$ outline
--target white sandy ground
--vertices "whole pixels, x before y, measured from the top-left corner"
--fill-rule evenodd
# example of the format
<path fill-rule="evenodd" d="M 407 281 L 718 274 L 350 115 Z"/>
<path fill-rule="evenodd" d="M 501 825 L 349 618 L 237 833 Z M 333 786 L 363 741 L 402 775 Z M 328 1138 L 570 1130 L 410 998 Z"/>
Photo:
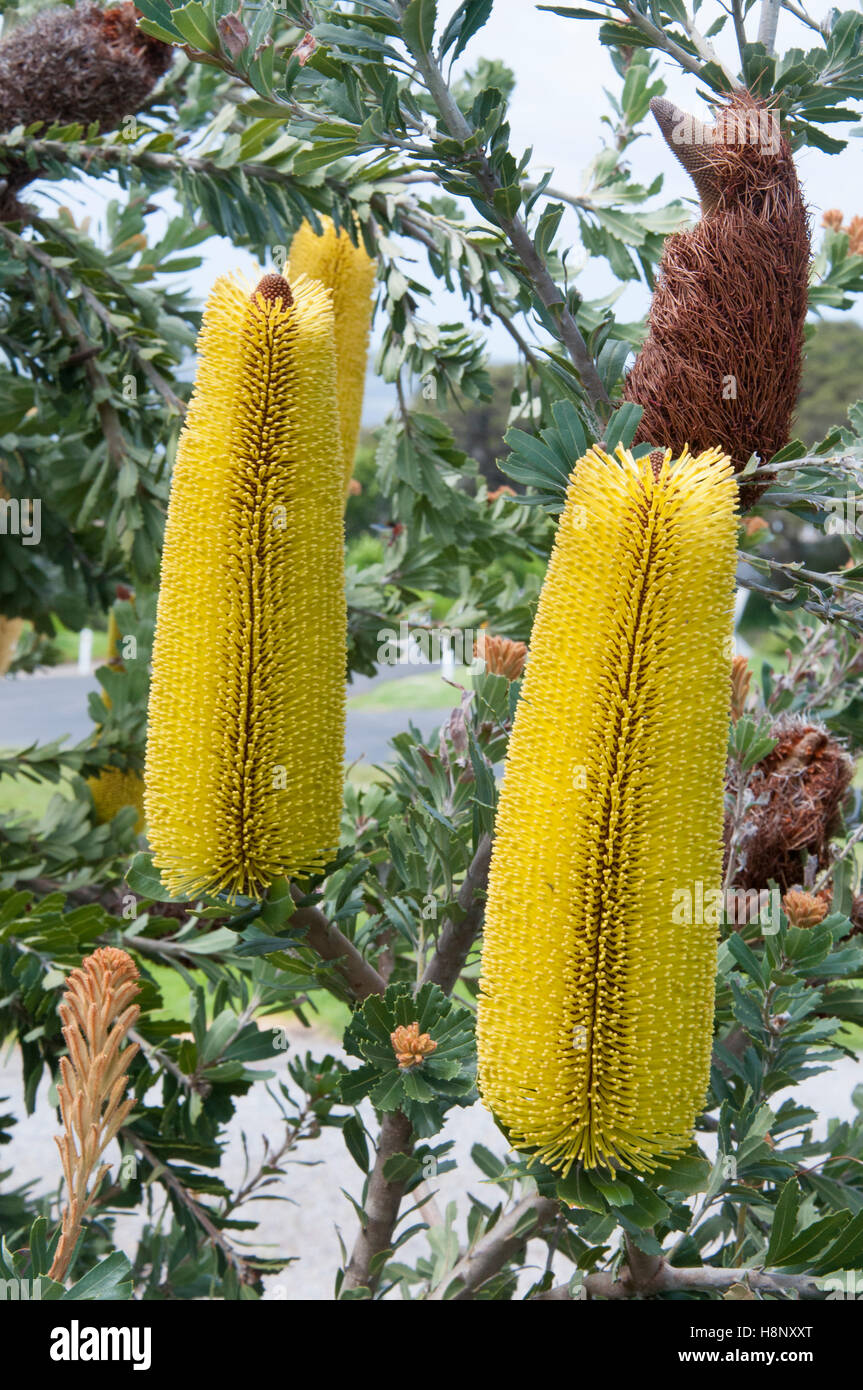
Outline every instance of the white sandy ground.
<path fill-rule="evenodd" d="M 254 1245 L 256 1252 L 292 1256 L 295 1262 L 267 1280 L 267 1297 L 291 1301 L 332 1299 L 333 1279 L 341 1261 L 338 1230 L 350 1250 L 356 1231 L 356 1217 L 341 1188 L 359 1199 L 363 1178 L 336 1128 L 326 1128 L 317 1139 L 301 1143 L 295 1151 L 297 1162 L 288 1167 L 284 1177 L 268 1192 L 291 1200 L 251 1202 L 236 1215 L 261 1221 Z M 44 1080 L 35 1115 L 25 1118 L 19 1056 L 15 1050 L 0 1063 L 0 1097 L 10 1098 L 1 1107 L 18 1115 L 11 1143 L 0 1149 L 0 1170 L 14 1169 L 4 1187 L 34 1179 L 37 1192 L 55 1190 L 59 1179 L 59 1161 L 52 1137 L 57 1131 L 56 1112 L 48 1106 Z M 456 1109 L 449 1114 L 443 1137 L 454 1140 L 455 1169 L 440 1176 L 431 1186 L 436 1196 L 424 1209 L 424 1220 L 438 1222 L 448 1203 L 456 1202 L 460 1219 L 455 1228 L 463 1238 L 469 1191 L 493 1206 L 501 1194 L 497 1187 L 489 1187 L 469 1157 L 471 1146 L 479 1141 L 503 1157 L 505 1142 L 486 1111 L 478 1105 L 468 1110 Z M 245 1132 L 254 1164 L 261 1156 L 261 1136 L 266 1133 L 277 1148 L 281 1131 L 278 1111 L 263 1085 L 256 1085 L 239 1103 L 229 1128 L 220 1172 L 230 1186 L 242 1177 L 244 1160 L 240 1135 Z M 855 1113 L 850 1093 L 863 1081 L 863 1064 L 844 1059 L 827 1074 L 813 1078 L 792 1092 L 799 1101 L 819 1111 L 816 1133 L 823 1134 L 828 1117 L 851 1119 Z M 329 1035 L 297 1025 L 289 1028 L 291 1049 L 319 1056 L 340 1051 Z M 143 1220 L 138 1213 L 119 1217 L 118 1245 L 132 1255 Z M 287 1052 L 277 1052 L 270 1068 L 287 1082 Z M 422 1234 L 402 1248 L 407 1258 L 428 1248 Z M 545 1246 L 535 1241 L 529 1251 L 539 1272 L 545 1261 Z M 558 1279 L 567 1278 L 572 1267 L 557 1258 L 554 1267 Z M 525 1275 L 520 1283 L 528 1288 L 535 1275 Z M 117 1162 L 116 1147 L 107 1156 Z M 370 1113 L 366 1118 L 374 1132 Z"/>

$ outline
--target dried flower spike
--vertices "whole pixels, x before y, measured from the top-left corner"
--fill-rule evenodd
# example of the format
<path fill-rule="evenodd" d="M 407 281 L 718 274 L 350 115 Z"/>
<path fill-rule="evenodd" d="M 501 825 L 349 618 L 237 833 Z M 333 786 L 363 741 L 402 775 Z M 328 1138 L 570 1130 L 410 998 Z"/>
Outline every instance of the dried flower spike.
<path fill-rule="evenodd" d="M 345 229 L 337 231 L 331 219 L 323 217 L 323 235 L 317 236 L 308 221 L 303 223 L 294 238 L 291 246 L 288 275 L 292 281 L 302 273 L 331 291 L 335 323 L 338 401 L 344 466 L 344 488 L 347 495 L 353 469 L 361 418 L 376 269 L 375 263 L 368 255 L 361 241 L 355 246 Z"/>
<path fill-rule="evenodd" d="M 302 276 L 290 286 L 280 276 L 265 276 L 255 291 L 233 276 L 220 278 L 210 296 L 200 337 L 198 377 L 178 449 L 167 521 L 154 646 L 145 777 L 148 835 L 165 885 L 176 895 L 203 892 L 260 897 L 280 875 L 301 874 L 321 864 L 338 843 L 342 793 L 345 707 L 346 629 L 343 548 L 343 478 L 337 410 L 332 306 L 324 288 Z"/>
<path fill-rule="evenodd" d="M 789 144 L 779 131 L 778 114 L 747 93 L 739 93 L 717 113 L 715 126 L 706 127 L 663 98 L 653 98 L 651 108 L 667 143 L 691 176 L 701 200 L 701 219 L 693 229 L 671 235 L 666 242 L 650 309 L 648 337 L 625 383 L 625 398 L 644 406 L 636 441 L 699 450 L 721 445 L 739 472 L 754 452 L 765 462 L 788 441 L 800 382 L 810 260 L 808 219 Z M 760 480 L 741 487 L 741 507 L 752 506 L 768 484 Z"/>
<path fill-rule="evenodd" d="M 654 465 L 619 448 L 614 457 L 595 447 L 575 467 L 540 599 L 505 769 L 489 883 L 477 1027 L 480 1092 L 517 1147 L 534 1151 L 545 1164 L 566 1171 L 574 1163 L 650 1170 L 659 1156 L 686 1148 L 707 1085 L 712 1038 L 716 932 L 692 911 L 681 925 L 674 892 L 719 889 L 736 543 L 736 489 L 730 460 L 716 450 Z"/>
<path fill-rule="evenodd" d="M 119 949 L 108 947 L 98 949 L 69 974 L 59 1012 L 69 1056 L 60 1059 L 61 1081 L 57 1089 L 65 1133 L 57 1139 L 67 1190 L 60 1237 L 49 1277 L 61 1283 L 66 1274 L 80 1234 L 81 1224 L 109 1166 L 101 1164 L 91 1184 L 91 1178 L 102 1153 L 124 1123 L 135 1102 L 133 1098 L 124 1099 L 129 1065 L 139 1049 L 137 1043 L 121 1047 L 140 1010 L 133 1002 L 139 991 L 138 971 L 130 955 Z"/>
<path fill-rule="evenodd" d="M 419 1034 L 419 1023 L 415 1022 L 397 1027 L 390 1036 L 399 1067 L 404 1070 L 420 1065 L 424 1058 L 437 1049 L 437 1044 L 428 1033 Z"/>
<path fill-rule="evenodd" d="M 854 773 L 854 761 L 827 728 L 799 716 L 783 715 L 774 723 L 770 733 L 777 743 L 758 764 L 749 776 L 748 788 L 753 796 L 745 813 L 739 841 L 740 861 L 735 870 L 735 883 L 738 888 L 766 890 L 774 880 L 783 891 L 802 881 L 807 857 L 814 856 L 820 871 L 828 868 L 831 862 L 830 840 L 838 828 L 841 807 Z"/>
<path fill-rule="evenodd" d="M 528 653 L 527 647 L 524 643 L 503 637 L 481 633 L 474 645 L 474 656 L 484 661 L 487 673 L 505 676 L 510 682 L 520 678 L 523 672 Z"/>

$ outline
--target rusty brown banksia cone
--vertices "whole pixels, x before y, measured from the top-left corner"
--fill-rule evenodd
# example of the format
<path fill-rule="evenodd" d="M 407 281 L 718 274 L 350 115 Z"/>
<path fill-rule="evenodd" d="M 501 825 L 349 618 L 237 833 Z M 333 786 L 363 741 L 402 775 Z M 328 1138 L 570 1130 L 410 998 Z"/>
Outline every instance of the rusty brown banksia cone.
<path fill-rule="evenodd" d="M 756 766 L 748 784 L 753 798 L 745 816 L 740 840 L 741 860 L 734 881 L 742 889 L 766 890 L 774 880 L 785 893 L 803 880 L 807 859 L 814 858 L 818 870 L 824 872 L 832 862 L 830 839 L 839 829 L 841 807 L 853 777 L 854 763 L 846 751 L 825 727 L 799 716 L 783 715 L 771 729 L 776 745 Z"/>
<path fill-rule="evenodd" d="M 97 123 L 101 132 L 117 128 L 125 118 L 139 111 L 172 62 L 172 47 L 138 30 L 136 6 L 127 2 L 106 8 L 90 3 L 39 11 L 32 19 L 15 27 L 0 43 L 0 132 L 39 121 L 50 124 Z M 23 164 L 9 169 L 0 182 L 0 219 L 11 220 L 25 211 L 16 201 L 14 193 L 39 173 Z"/>
<path fill-rule="evenodd" d="M 738 473 L 754 452 L 765 462 L 788 442 L 800 381 L 810 258 L 809 221 L 788 143 L 779 130 L 778 115 L 744 92 L 719 111 L 715 126 L 705 126 L 663 98 L 654 98 L 650 105 L 667 142 L 693 179 L 701 204 L 701 219 L 694 228 L 667 238 L 651 306 L 647 339 L 625 383 L 625 398 L 645 408 L 635 441 L 699 451 L 718 446 L 730 456 Z M 741 487 L 741 508 L 753 506 L 770 481 L 760 478 Z"/>
<path fill-rule="evenodd" d="M 103 1152 L 123 1124 L 133 1106 L 133 1098 L 124 1099 L 129 1064 L 138 1051 L 138 1043 L 121 1047 L 141 1011 L 133 1001 L 139 992 L 138 971 L 131 957 L 119 948 L 99 948 L 69 975 L 59 1012 L 69 1056 L 60 1059 L 62 1080 L 57 1089 L 65 1133 L 57 1139 L 67 1188 L 60 1239 L 49 1275 L 52 1280 L 63 1281 L 72 1258 L 84 1218 L 109 1166 L 100 1163 L 94 1180 L 90 1180 Z"/>

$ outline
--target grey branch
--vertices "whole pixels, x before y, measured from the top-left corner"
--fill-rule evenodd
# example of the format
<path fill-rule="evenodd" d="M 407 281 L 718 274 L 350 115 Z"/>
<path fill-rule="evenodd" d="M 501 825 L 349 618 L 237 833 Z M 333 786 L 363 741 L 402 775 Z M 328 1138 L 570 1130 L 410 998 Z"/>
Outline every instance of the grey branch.
<path fill-rule="evenodd" d="M 335 962 L 337 972 L 355 1000 L 360 1001 L 372 994 L 385 993 L 386 983 L 378 971 L 366 961 L 354 944 L 315 906 L 296 907 L 291 919 L 292 924 L 308 929 L 305 941 L 324 961 Z M 292 885 L 292 894 L 296 900 L 302 896 L 297 888 Z"/>
<path fill-rule="evenodd" d="M 601 1272 L 584 1276 L 582 1293 L 577 1289 L 573 1292 L 568 1285 L 560 1285 L 545 1293 L 536 1295 L 534 1301 L 577 1301 L 582 1297 L 589 1299 L 626 1300 L 638 1297 L 649 1297 L 664 1293 L 687 1291 L 724 1292 L 736 1284 L 757 1293 L 792 1294 L 801 1299 L 824 1298 L 825 1293 L 809 1275 L 794 1275 L 762 1270 L 705 1266 L 689 1268 L 674 1267 L 662 1260 L 656 1272 L 649 1281 L 640 1284 L 626 1265 L 622 1267 L 619 1275 Z"/>
<path fill-rule="evenodd" d="M 462 914 L 457 921 L 454 917 L 447 918 L 441 928 L 436 949 L 424 973 L 422 983 L 436 983 L 446 993 L 450 993 L 458 980 L 472 946 L 481 928 L 485 905 L 485 898 L 491 854 L 491 838 L 486 833 L 481 839 L 458 895 L 457 902 Z"/>
<path fill-rule="evenodd" d="M 697 76 L 702 76 L 704 67 L 710 62 L 716 63 L 722 71 L 728 85 L 728 90 L 742 90 L 742 84 L 728 72 L 718 60 L 710 44 L 695 28 L 691 20 L 687 19 L 686 27 L 689 38 L 700 54 L 701 58 L 692 56 L 646 16 L 627 0 L 612 0 L 616 6 L 634 27 L 651 40 L 655 47 L 674 59 L 686 71 Z"/>
<path fill-rule="evenodd" d="M 574 318 L 566 306 L 562 293 L 552 278 L 523 221 L 517 216 L 511 218 L 498 215 L 498 223 L 520 260 L 541 303 L 557 320 L 561 338 L 572 361 L 578 372 L 587 395 L 593 405 L 608 401 L 608 396 L 586 344 Z M 413 55 L 420 73 L 451 137 L 464 145 L 471 141 L 474 133 L 451 94 L 439 65 L 430 56 L 420 52 Z M 481 150 L 473 158 L 474 169 L 485 200 L 491 204 L 501 184 Z"/>
<path fill-rule="evenodd" d="M 381 1267 L 372 1272 L 371 1266 L 374 1258 L 390 1248 L 406 1183 L 388 1181 L 384 1175 L 384 1168 L 388 1160 L 397 1154 L 411 1152 L 411 1124 L 403 1113 L 399 1110 L 383 1114 L 376 1160 L 369 1179 L 364 1206 L 366 1218 L 358 1236 L 347 1268 L 343 1288 L 353 1290 L 366 1287 L 373 1294 L 380 1279 Z"/>
<path fill-rule="evenodd" d="M 501 1216 L 495 1226 L 464 1254 L 436 1288 L 428 1296 L 428 1301 L 466 1301 L 472 1297 L 473 1293 L 497 1273 L 511 1260 L 518 1257 L 527 1241 L 556 1220 L 560 1211 L 559 1203 L 551 1199 L 534 1195 L 523 1199 L 508 1213 Z M 447 1293 L 457 1282 L 459 1289 L 447 1300 Z M 533 1226 L 528 1225 L 528 1218 L 533 1216 Z"/>
<path fill-rule="evenodd" d="M 757 41 L 763 45 L 769 55 L 774 53 L 779 14 L 782 7 L 782 0 L 763 0 L 757 37 Z"/>

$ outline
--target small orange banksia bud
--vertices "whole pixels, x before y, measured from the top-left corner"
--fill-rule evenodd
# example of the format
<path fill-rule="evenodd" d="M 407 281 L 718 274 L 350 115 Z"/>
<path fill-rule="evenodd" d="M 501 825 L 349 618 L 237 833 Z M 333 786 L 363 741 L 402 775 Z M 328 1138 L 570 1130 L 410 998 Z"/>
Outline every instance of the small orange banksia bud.
<path fill-rule="evenodd" d="M 398 1026 L 391 1034 L 391 1040 L 399 1066 L 403 1070 L 420 1065 L 425 1057 L 437 1049 L 437 1044 L 428 1033 L 419 1034 L 419 1022 Z"/>
<path fill-rule="evenodd" d="M 508 638 L 481 633 L 474 645 L 474 657 L 483 660 L 488 673 L 502 675 L 512 682 L 519 679 L 523 672 L 528 651 L 525 644 Z"/>
<path fill-rule="evenodd" d="M 730 693 L 730 657 L 736 553 L 736 489 L 730 460 L 718 450 L 654 462 L 619 449 L 613 457 L 597 446 L 575 464 L 539 604 L 506 763 L 489 881 L 477 1022 L 480 1092 L 516 1147 L 534 1152 L 543 1163 L 566 1172 L 573 1163 L 652 1170 L 660 1157 L 688 1147 L 707 1085 L 712 1041 L 716 930 L 691 910 L 681 925 L 677 895 L 720 890 L 721 886 L 723 794 Z"/>
<path fill-rule="evenodd" d="M 826 900 L 804 891 L 791 889 L 782 898 L 782 906 L 791 927 L 807 929 L 817 925 L 827 916 L 829 906 Z"/>
<path fill-rule="evenodd" d="M 343 781 L 346 660 L 346 616 L 343 545 L 343 475 L 337 411 L 332 305 L 323 287 L 301 276 L 289 286 L 282 277 L 267 275 L 255 290 L 234 276 L 219 279 L 208 301 L 198 346 L 199 372 L 177 453 L 167 520 L 154 645 L 145 776 L 148 833 L 155 863 L 171 893 L 260 897 L 277 877 L 311 871 L 338 845 Z"/>
<path fill-rule="evenodd" d="M 317 236 L 308 221 L 303 223 L 293 239 L 290 254 L 288 275 L 292 281 L 302 273 L 331 291 L 335 325 L 338 403 L 344 466 L 344 487 L 346 496 L 353 469 L 361 418 L 376 269 L 375 263 L 368 255 L 361 241 L 355 246 L 345 229 L 337 232 L 331 219 L 323 217 L 323 235 Z"/>
<path fill-rule="evenodd" d="M 124 1123 L 134 1104 L 134 1098 L 124 1099 L 129 1065 L 139 1049 L 137 1043 L 121 1048 L 140 1011 L 134 1000 L 139 991 L 138 971 L 132 958 L 119 948 L 107 947 L 98 949 L 69 974 L 59 1012 L 69 1056 L 60 1059 L 61 1083 L 56 1087 L 65 1131 L 57 1141 L 67 1188 L 67 1202 L 63 1213 L 61 1235 L 49 1277 L 59 1282 L 64 1278 L 78 1239 L 82 1222 L 109 1166 L 101 1164 L 91 1184 L 91 1178 L 102 1153 Z"/>

